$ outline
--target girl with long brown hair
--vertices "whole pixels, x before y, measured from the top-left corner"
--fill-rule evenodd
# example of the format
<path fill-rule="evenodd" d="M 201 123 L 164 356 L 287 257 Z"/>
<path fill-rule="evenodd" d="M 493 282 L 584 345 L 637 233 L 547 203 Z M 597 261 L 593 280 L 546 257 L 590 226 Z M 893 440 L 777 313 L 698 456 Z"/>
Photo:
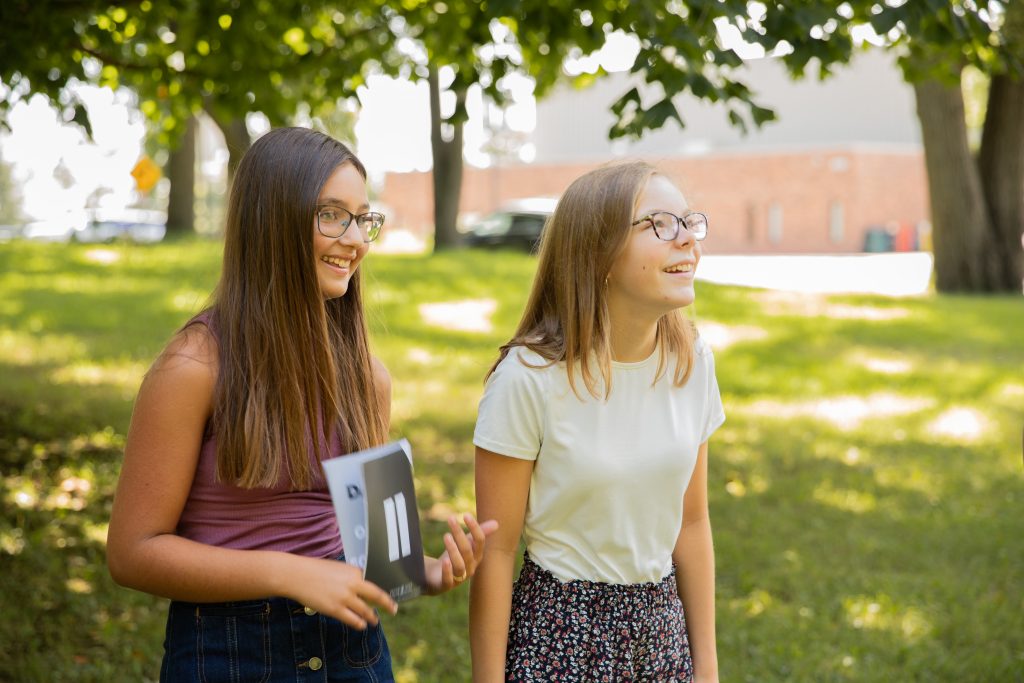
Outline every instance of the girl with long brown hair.
<path fill-rule="evenodd" d="M 211 306 L 180 329 L 148 371 L 136 400 L 108 535 L 108 565 L 116 582 L 171 599 L 160 680 L 181 681 L 392 680 L 390 655 L 373 606 L 395 613 L 397 606 L 383 589 L 363 579 L 361 570 L 344 562 L 334 510 L 320 464 L 322 459 L 379 445 L 388 439 L 391 377 L 370 351 L 361 298 L 360 263 L 384 224 L 384 215 L 370 210 L 364 167 L 346 146 L 324 134 L 297 127 L 270 131 L 254 143 L 238 166 L 229 200 L 222 273 Z M 465 514 L 466 528 L 452 515 L 441 558 L 424 558 L 429 594 L 444 593 L 474 573 L 493 522 L 481 524 Z"/>
<path fill-rule="evenodd" d="M 714 561 L 707 501 L 708 437 L 725 421 L 711 351 L 680 312 L 695 299 L 693 278 L 707 231 L 707 217 L 691 210 L 678 188 L 645 162 L 633 162 L 601 168 L 578 178 L 563 194 L 542 236 L 538 269 L 522 321 L 490 371 L 475 428 L 477 514 L 500 522 L 471 586 L 470 620 L 474 681 L 579 680 L 718 681 L 714 618 Z M 515 555 L 522 535 L 526 548 L 522 569 L 513 585 Z"/>

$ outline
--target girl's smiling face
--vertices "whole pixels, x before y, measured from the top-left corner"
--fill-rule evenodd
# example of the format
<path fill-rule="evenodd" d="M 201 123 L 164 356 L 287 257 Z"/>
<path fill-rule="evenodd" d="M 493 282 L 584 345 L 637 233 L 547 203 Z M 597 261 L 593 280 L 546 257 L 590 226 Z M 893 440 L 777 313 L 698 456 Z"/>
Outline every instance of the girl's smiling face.
<path fill-rule="evenodd" d="M 608 279 L 608 301 L 610 310 L 651 316 L 655 320 L 668 312 L 692 304 L 695 298 L 694 276 L 701 254 L 700 244 L 688 230 L 681 228 L 674 240 L 666 241 L 657 237 L 650 220 L 644 220 L 634 226 L 623 250 L 613 264 Z M 664 176 L 653 175 L 640 196 L 632 221 L 637 221 L 655 212 L 668 212 L 682 217 L 687 215 L 689 208 L 680 190 Z"/>
<path fill-rule="evenodd" d="M 368 250 L 368 245 L 363 239 L 361 232 L 354 220 L 340 237 L 326 237 L 318 230 L 316 217 L 314 217 L 313 230 L 313 245 L 318 282 L 324 299 L 339 298 L 347 292 L 351 277 Z M 370 210 L 365 180 L 353 164 L 345 163 L 336 169 L 324 185 L 317 202 L 318 207 L 335 207 L 344 209 L 356 216 Z"/>

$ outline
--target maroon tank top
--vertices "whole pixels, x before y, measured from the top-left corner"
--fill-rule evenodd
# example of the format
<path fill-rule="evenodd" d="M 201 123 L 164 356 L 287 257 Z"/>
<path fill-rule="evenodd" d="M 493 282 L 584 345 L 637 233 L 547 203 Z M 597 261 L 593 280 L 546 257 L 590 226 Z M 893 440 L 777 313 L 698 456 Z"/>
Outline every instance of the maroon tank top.
<path fill-rule="evenodd" d="M 343 551 L 334 510 L 321 467 L 311 441 L 309 451 L 314 474 L 311 490 L 291 491 L 286 471 L 273 487 L 248 489 L 216 481 L 216 441 L 211 428 L 207 425 L 192 486 L 177 526 L 177 533 L 186 538 L 211 545 L 234 549 L 283 551 L 306 556 L 325 558 L 337 557 Z M 341 452 L 340 438 L 330 438 L 328 453 L 333 456 Z M 193 320 L 206 325 L 216 335 L 207 310 Z"/>

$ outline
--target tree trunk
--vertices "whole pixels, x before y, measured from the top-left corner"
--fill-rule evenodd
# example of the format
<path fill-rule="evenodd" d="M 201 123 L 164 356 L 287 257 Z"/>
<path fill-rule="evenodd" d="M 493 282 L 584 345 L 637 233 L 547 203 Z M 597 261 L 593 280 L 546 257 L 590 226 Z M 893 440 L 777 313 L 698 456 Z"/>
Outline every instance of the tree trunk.
<path fill-rule="evenodd" d="M 222 134 L 229 154 L 227 174 L 227 185 L 230 190 L 235 171 L 242 157 L 248 150 L 252 143 L 244 117 L 236 117 L 228 119 L 214 115 L 210 108 L 205 108 L 206 112 L 218 127 Z"/>
<path fill-rule="evenodd" d="M 993 75 L 990 82 L 988 101 L 978 162 L 989 210 L 994 245 L 993 256 L 998 262 L 999 279 L 996 284 L 998 291 L 1021 293 L 1024 279 L 1024 247 L 1021 242 L 1024 231 L 1024 76 L 1004 73 Z M 1024 58 L 1024 9 L 1019 1 L 1007 6 L 1003 26 L 1003 33 L 1008 45 L 1015 45 L 1018 60 Z"/>
<path fill-rule="evenodd" d="M 170 151 L 166 172 L 171 184 L 168 200 L 167 219 L 167 234 L 182 235 L 194 232 L 195 139 L 196 121 L 192 116 L 188 121 L 177 148 Z"/>
<path fill-rule="evenodd" d="M 921 125 L 930 197 L 933 231 L 934 266 L 937 290 L 941 292 L 973 292 L 992 291 L 994 282 L 993 261 L 985 254 L 991 247 L 992 230 L 979 171 L 968 142 L 962 92 L 957 78 L 956 84 L 951 86 L 932 78 L 914 83 L 917 109 Z"/>
<path fill-rule="evenodd" d="M 456 227 L 460 201 L 463 166 L 463 123 L 459 116 L 464 107 L 466 93 L 464 87 L 456 90 L 456 115 L 448 120 L 442 119 L 440 108 L 440 87 L 437 69 L 433 64 L 429 69 L 428 81 L 430 96 L 431 130 L 431 141 L 433 165 L 434 229 L 434 250 L 450 249 L 458 244 L 459 236 Z M 446 126 L 451 128 L 450 136 L 444 135 Z"/>
<path fill-rule="evenodd" d="M 989 213 L 991 234 L 990 239 L 994 246 L 989 255 L 997 278 L 992 282 L 994 291 L 1021 293 L 1024 279 L 1024 247 L 1021 242 L 1024 231 L 1024 79 L 1015 80 L 1004 73 L 991 77 L 988 103 L 978 164 Z"/>

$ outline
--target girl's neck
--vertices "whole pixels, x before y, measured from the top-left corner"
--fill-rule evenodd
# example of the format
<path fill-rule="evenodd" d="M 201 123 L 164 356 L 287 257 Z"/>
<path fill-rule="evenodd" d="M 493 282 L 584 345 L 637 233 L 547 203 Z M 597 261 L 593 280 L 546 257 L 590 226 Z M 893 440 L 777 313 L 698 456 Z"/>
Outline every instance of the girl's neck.
<path fill-rule="evenodd" d="M 654 351 L 657 341 L 657 321 L 646 324 L 641 323 L 637 320 L 621 320 L 617 321 L 612 320 L 610 332 L 611 356 L 613 361 L 628 363 L 639 362 L 648 358 Z"/>

